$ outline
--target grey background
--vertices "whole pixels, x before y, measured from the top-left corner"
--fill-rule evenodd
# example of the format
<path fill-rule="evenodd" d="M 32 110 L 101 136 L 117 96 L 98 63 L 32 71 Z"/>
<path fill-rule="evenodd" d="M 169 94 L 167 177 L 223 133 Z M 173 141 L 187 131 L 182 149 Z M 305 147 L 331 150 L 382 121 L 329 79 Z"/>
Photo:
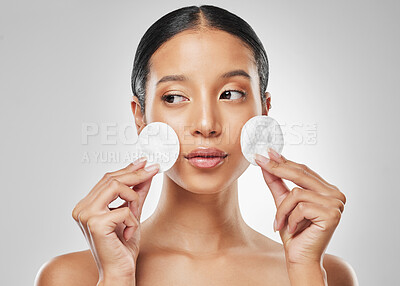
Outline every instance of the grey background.
<path fill-rule="evenodd" d="M 37 272 L 44 263 L 55 256 L 88 248 L 81 232 L 71 216 L 72 209 L 79 200 L 85 196 L 105 172 L 121 168 L 130 162 L 81 161 L 84 154 L 93 155 L 97 152 L 130 152 L 134 148 L 114 135 L 115 143 L 100 138 L 107 132 L 101 130 L 85 144 L 82 140 L 82 125 L 88 123 L 101 127 L 111 123 L 110 134 L 119 126 L 134 125 L 130 108 L 130 74 L 135 49 L 145 30 L 162 15 L 177 8 L 191 4 L 214 4 L 230 10 L 246 20 L 258 34 L 268 53 L 271 71 L 269 88 L 273 106 L 270 115 L 289 128 L 283 153 L 288 159 L 308 165 L 331 183 L 336 185 L 347 195 L 347 204 L 340 223 L 327 249 L 327 253 L 338 255 L 350 263 L 356 272 L 361 285 L 393 285 L 398 281 L 399 233 L 398 213 L 399 189 L 395 182 L 399 172 L 399 95 L 400 6 L 398 1 L 219 1 L 208 2 L 165 1 L 157 3 L 145 1 L 86 1 L 66 0 L 28 1 L 0 1 L 1 187 L 2 205 L 0 209 L 1 225 L 0 285 L 32 285 Z M 240 179 L 240 206 L 246 222 L 260 232 L 278 241 L 280 237 L 271 230 L 276 207 L 258 169 L 250 166 Z M 162 177 L 156 175 L 144 207 L 142 221 L 152 213 L 158 201 Z M 251 194 L 245 192 L 249 183 L 255 187 Z M 126 134 L 135 134 L 131 128 Z"/>

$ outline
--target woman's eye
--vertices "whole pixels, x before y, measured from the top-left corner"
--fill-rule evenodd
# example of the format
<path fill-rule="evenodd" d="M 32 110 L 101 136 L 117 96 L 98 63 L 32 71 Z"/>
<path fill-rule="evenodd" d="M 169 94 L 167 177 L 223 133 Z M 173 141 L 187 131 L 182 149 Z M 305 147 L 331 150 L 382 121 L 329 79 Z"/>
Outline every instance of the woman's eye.
<path fill-rule="evenodd" d="M 221 97 L 224 99 L 236 100 L 246 96 L 246 92 L 245 92 L 238 90 L 226 90 L 222 93 Z M 178 103 L 184 101 L 185 101 L 185 97 L 180 95 L 174 94 L 166 94 L 168 95 L 163 95 L 161 99 L 166 102 L 170 103 L 171 104 Z M 179 98 L 182 100 L 175 101 L 174 102 L 174 98 Z"/>
<path fill-rule="evenodd" d="M 170 94 L 172 95 L 164 95 L 162 96 L 162 100 L 167 102 L 170 103 L 177 103 L 172 101 L 174 101 L 174 97 L 178 97 L 183 98 L 185 97 L 178 95 L 174 95 Z M 179 100 L 178 102 L 180 102 Z"/>
<path fill-rule="evenodd" d="M 226 92 L 225 90 L 221 96 L 228 96 L 228 97 L 230 96 L 231 97 L 227 99 L 232 99 L 234 100 L 236 99 L 240 99 L 240 97 L 242 97 L 246 96 L 246 93 L 242 91 L 236 90 L 226 90 Z M 233 98 L 232 98 L 232 94 L 233 94 Z"/>

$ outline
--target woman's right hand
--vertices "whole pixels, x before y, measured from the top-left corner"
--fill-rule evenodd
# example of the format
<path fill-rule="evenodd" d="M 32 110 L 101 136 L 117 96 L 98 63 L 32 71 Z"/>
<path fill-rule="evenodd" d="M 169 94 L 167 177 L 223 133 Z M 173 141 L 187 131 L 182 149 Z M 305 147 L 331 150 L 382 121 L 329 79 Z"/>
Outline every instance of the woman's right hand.
<path fill-rule="evenodd" d="M 136 268 L 136 262 L 139 252 L 140 230 L 140 219 L 142 208 L 150 187 L 153 176 L 158 172 L 159 166 L 157 163 L 147 167 L 155 166 L 154 170 L 147 170 L 144 168 L 146 160 L 142 161 L 139 159 L 120 170 L 114 172 L 106 173 L 103 177 L 83 199 L 77 204 L 73 210 L 72 215 L 74 219 L 80 227 L 90 247 L 96 262 L 99 273 L 99 281 L 109 280 L 117 278 L 122 279 L 134 279 Z M 119 197 L 127 202 L 116 208 L 109 208 L 108 205 Z"/>

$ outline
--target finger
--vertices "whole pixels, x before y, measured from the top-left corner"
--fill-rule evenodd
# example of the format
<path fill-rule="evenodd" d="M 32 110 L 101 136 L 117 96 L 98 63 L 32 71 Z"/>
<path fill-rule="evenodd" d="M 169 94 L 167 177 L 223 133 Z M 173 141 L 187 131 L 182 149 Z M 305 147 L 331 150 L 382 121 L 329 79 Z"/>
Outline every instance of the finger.
<path fill-rule="evenodd" d="M 87 208 L 92 210 L 96 213 L 102 210 L 106 210 L 112 202 L 119 197 L 129 203 L 134 202 L 134 205 L 137 209 L 139 196 L 133 189 L 121 182 L 116 177 L 112 179 L 104 186 L 102 191 L 98 193 L 96 197 L 93 200 L 91 206 Z M 134 209 L 131 210 L 135 213 Z"/>
<path fill-rule="evenodd" d="M 126 173 L 135 171 L 142 168 L 144 165 L 145 167 L 145 162 L 147 161 L 146 157 L 141 157 L 129 164 L 124 168 L 120 170 L 115 171 L 110 173 L 111 176 L 118 176 Z"/>
<path fill-rule="evenodd" d="M 149 166 L 147 167 L 153 167 L 154 165 L 154 169 L 148 171 L 144 169 L 140 169 L 133 172 L 129 172 L 115 177 L 115 179 L 126 185 L 131 187 L 137 185 L 146 181 L 152 177 L 158 172 L 160 165 L 156 163 Z"/>
<path fill-rule="evenodd" d="M 138 210 L 138 219 L 140 220 L 141 213 L 143 206 L 145 200 L 149 191 L 153 176 L 157 173 L 159 168 L 159 164 L 153 164 L 155 169 L 148 171 L 142 169 L 135 172 L 136 177 L 129 174 L 124 174 L 116 177 L 116 179 L 129 186 L 133 185 L 133 190 L 138 194 L 138 200 L 135 200 L 135 205 Z"/>
<path fill-rule="evenodd" d="M 104 243 L 105 239 L 110 236 L 117 236 L 121 240 L 123 237 L 127 242 L 139 225 L 137 220 L 129 209 L 130 208 L 123 208 L 112 211 L 113 212 L 108 212 L 94 216 L 88 221 L 87 226 L 88 231 L 90 239 L 93 245 L 100 248 L 98 243 Z"/>
<path fill-rule="evenodd" d="M 109 207 L 109 209 L 110 211 L 121 208 L 126 207 L 128 207 L 129 202 L 125 201 L 124 203 L 119 206 L 114 208 L 115 207 Z"/>
<path fill-rule="evenodd" d="M 101 180 L 99 181 L 88 195 L 89 196 L 96 192 L 99 188 L 101 186 L 108 182 L 108 180 L 121 175 L 134 172 L 144 167 L 145 165 L 146 159 L 145 157 L 141 157 L 129 164 L 124 168 L 113 172 L 109 172 L 105 174 Z"/>
<path fill-rule="evenodd" d="M 78 215 L 78 219 L 79 223 L 85 230 L 87 232 L 87 220 L 100 212 L 108 210 L 108 205 L 118 197 L 128 202 L 128 206 L 137 218 L 140 219 L 140 214 L 139 209 L 140 205 L 139 200 L 139 194 L 125 184 L 146 181 L 153 175 L 157 173 L 158 169 L 156 169 L 148 172 L 143 169 L 138 170 L 132 173 L 129 173 L 111 178 L 108 183 L 99 188 L 99 190 L 89 204 L 82 209 Z"/>
<path fill-rule="evenodd" d="M 93 213 L 97 213 L 98 211 L 105 210 L 111 202 L 115 200 L 119 196 L 120 198 L 129 202 L 136 201 L 138 200 L 138 194 L 129 187 L 130 186 L 138 184 L 149 179 L 149 178 L 157 173 L 158 169 L 154 169 L 150 171 L 147 171 L 143 169 L 141 169 L 131 172 L 127 172 L 118 176 L 114 176 L 109 179 L 101 186 L 98 189 L 93 195 L 90 202 L 83 208 L 87 210 L 91 210 Z M 138 206 L 137 201 L 134 205 Z M 133 209 L 132 211 L 137 212 Z"/>
<path fill-rule="evenodd" d="M 317 173 L 304 164 L 300 164 L 293 161 L 289 160 L 281 154 L 280 154 L 273 149 L 272 148 L 268 148 L 268 153 L 272 159 L 277 160 L 275 161 L 280 162 L 288 164 L 290 166 L 291 166 L 304 169 L 309 173 L 311 174 L 329 186 L 334 186 L 325 180 Z"/>
<path fill-rule="evenodd" d="M 282 155 L 278 153 L 273 149 L 272 148 L 268 148 L 268 153 L 270 157 L 271 158 L 279 163 L 284 163 L 290 166 L 304 170 L 307 173 L 319 180 L 324 184 L 328 185 L 328 192 L 330 192 L 331 196 L 333 196 L 341 200 L 345 205 L 346 201 L 346 196 L 334 185 L 329 183 L 321 177 L 321 176 L 304 164 L 300 164 L 287 159 Z"/>
<path fill-rule="evenodd" d="M 133 186 L 133 190 L 137 193 L 138 197 L 138 200 L 135 200 L 135 207 L 138 209 L 134 212 L 138 219 L 140 221 L 143 205 L 148 193 L 154 176 L 149 176 L 151 177 L 144 181 Z M 125 181 L 125 178 L 117 177 L 115 178 L 118 180 L 128 182 L 129 178 Z"/>
<path fill-rule="evenodd" d="M 306 219 L 310 220 L 311 222 L 319 227 L 324 231 L 328 229 L 333 225 L 337 225 L 340 219 L 340 213 L 338 209 L 333 209 L 310 202 L 299 202 L 292 212 L 288 218 L 288 233 L 291 234 L 296 232 L 297 225 L 302 221 Z"/>
<path fill-rule="evenodd" d="M 298 223 L 296 229 L 296 233 L 300 233 L 305 229 L 309 227 L 312 223 L 311 221 L 307 219 L 304 219 Z"/>
<path fill-rule="evenodd" d="M 129 187 L 115 179 L 111 179 L 108 184 L 103 187 L 104 190 L 98 193 L 96 197 L 92 200 L 91 204 L 87 206 L 79 213 L 78 218 L 79 223 L 82 229 L 87 233 L 89 233 L 87 227 L 89 219 L 101 213 L 109 211 L 108 205 L 118 197 L 128 202 L 137 201 L 131 207 L 129 204 L 129 207 L 136 217 L 140 217 L 137 208 L 138 202 L 138 194 L 133 190 Z"/>
<path fill-rule="evenodd" d="M 111 179 L 108 184 L 104 186 L 102 191 L 98 193 L 96 197 L 82 210 L 78 216 L 78 218 L 83 227 L 87 224 L 87 220 L 101 212 L 109 211 L 108 205 L 113 201 L 119 197 L 124 200 L 128 202 L 138 200 L 138 195 L 132 189 L 116 180 L 117 179 Z M 132 207 L 132 212 L 137 213 L 134 208 L 136 207 Z"/>
<path fill-rule="evenodd" d="M 272 174 L 262 167 L 258 161 L 256 160 L 257 164 L 261 167 L 262 174 L 264 179 L 268 186 L 271 191 L 276 207 L 278 207 L 285 198 L 290 192 L 290 190 L 285 183 L 281 178 Z"/>
<path fill-rule="evenodd" d="M 278 230 L 285 225 L 286 219 L 290 214 L 292 210 L 296 207 L 299 202 L 312 202 L 326 207 L 333 208 L 337 208 L 342 213 L 344 209 L 344 205 L 342 201 L 334 197 L 327 196 L 322 194 L 305 189 L 295 187 L 290 193 L 282 202 L 278 208 L 276 213 L 277 229 Z"/>
<path fill-rule="evenodd" d="M 131 163 L 124 168 L 120 170 L 114 172 L 106 173 L 102 178 L 91 190 L 84 198 L 80 200 L 74 208 L 72 212 L 72 216 L 74 220 L 78 222 L 78 216 L 81 211 L 89 205 L 90 205 L 94 197 L 96 197 L 101 188 L 107 181 L 116 176 L 128 173 L 133 172 L 142 168 L 145 166 L 146 158 L 141 156 L 140 158 Z"/>
<path fill-rule="evenodd" d="M 282 156 L 283 158 L 289 166 L 291 166 L 304 169 L 304 170 L 312 175 L 318 179 L 325 184 L 332 187 L 333 185 L 329 183 L 321 177 L 321 176 L 306 165 L 305 164 L 301 164 L 291 161 L 287 159 Z"/>
<path fill-rule="evenodd" d="M 140 223 L 140 221 L 141 215 L 144 203 L 145 200 L 149 191 L 152 181 L 153 177 L 150 177 L 149 179 L 141 183 L 140 183 L 133 187 L 134 191 L 138 194 L 139 198 L 138 199 L 138 219 Z"/>
<path fill-rule="evenodd" d="M 314 191 L 323 192 L 329 194 L 336 192 L 324 183 L 303 169 L 294 167 L 289 165 L 283 161 L 278 162 L 274 160 L 267 160 L 267 158 L 259 154 L 256 154 L 256 161 L 259 166 L 275 176 L 292 181 L 300 187 Z"/>
<path fill-rule="evenodd" d="M 106 207 L 119 196 L 121 199 L 125 200 L 130 203 L 129 206 L 135 215 L 139 220 L 140 216 L 140 212 L 141 208 L 150 186 L 152 177 L 157 173 L 159 168 L 159 164 L 153 164 L 156 168 L 152 170 L 148 171 L 141 169 L 136 171 L 132 173 L 128 173 L 113 177 L 113 178 L 108 181 L 108 184 L 103 187 L 104 190 L 98 193 L 98 196 L 92 201 L 92 206 L 100 205 L 98 209 L 103 209 Z M 132 184 L 134 188 L 132 189 L 128 186 L 132 186 Z"/>
<path fill-rule="evenodd" d="M 107 212 L 99 215 L 93 216 L 89 219 L 87 223 L 87 227 L 89 231 L 93 241 L 96 245 L 96 239 L 101 241 L 107 236 L 112 235 L 116 235 L 115 232 L 117 225 L 122 223 L 128 227 L 126 228 L 137 228 L 139 225 L 139 223 L 129 208 L 124 208 L 118 209 L 111 211 Z M 125 240 L 129 240 L 129 237 L 124 236 Z"/>

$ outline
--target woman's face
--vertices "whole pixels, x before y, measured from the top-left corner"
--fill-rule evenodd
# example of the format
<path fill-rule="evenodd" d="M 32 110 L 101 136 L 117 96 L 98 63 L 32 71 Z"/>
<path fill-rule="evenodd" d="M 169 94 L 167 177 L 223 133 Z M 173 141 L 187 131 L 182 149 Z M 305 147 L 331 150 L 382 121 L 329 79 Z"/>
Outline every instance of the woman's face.
<path fill-rule="evenodd" d="M 165 174 L 181 187 L 195 193 L 210 194 L 226 190 L 245 170 L 250 165 L 241 153 L 240 138 L 241 129 L 248 119 L 256 115 L 267 114 L 262 105 L 259 90 L 259 81 L 256 64 L 250 50 L 244 46 L 240 40 L 226 32 L 218 30 L 206 30 L 201 32 L 187 31 L 181 32 L 162 45 L 152 56 L 150 62 L 150 72 L 146 86 L 145 123 L 158 122 L 164 122 L 171 126 L 177 134 L 180 142 L 180 152 L 177 162 Z M 215 147 L 227 153 L 227 157 L 217 166 L 205 169 L 191 165 L 185 156 L 197 147 Z M 224 76 L 224 74 L 238 70 L 244 71 L 249 77 L 244 75 Z M 180 75 L 174 78 L 164 78 L 172 75 Z"/>

